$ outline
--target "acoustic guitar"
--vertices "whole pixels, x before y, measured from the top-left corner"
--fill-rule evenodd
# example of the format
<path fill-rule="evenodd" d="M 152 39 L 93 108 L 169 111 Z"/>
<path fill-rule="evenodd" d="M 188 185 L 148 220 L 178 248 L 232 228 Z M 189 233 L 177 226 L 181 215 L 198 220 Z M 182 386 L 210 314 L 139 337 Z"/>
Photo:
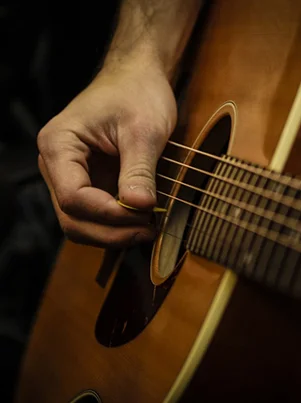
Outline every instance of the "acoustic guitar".
<path fill-rule="evenodd" d="M 183 71 L 183 89 L 178 93 L 179 123 L 158 164 L 157 177 L 158 205 L 167 211 L 155 214 L 159 231 L 155 242 L 131 247 L 124 250 L 105 250 L 64 242 L 43 297 L 20 373 L 15 402 L 21 403 L 94 403 L 248 402 L 299 402 L 301 379 L 301 254 L 301 141 L 301 0 L 220 0 L 211 3 L 203 20 L 198 41 L 194 43 L 194 60 Z"/>

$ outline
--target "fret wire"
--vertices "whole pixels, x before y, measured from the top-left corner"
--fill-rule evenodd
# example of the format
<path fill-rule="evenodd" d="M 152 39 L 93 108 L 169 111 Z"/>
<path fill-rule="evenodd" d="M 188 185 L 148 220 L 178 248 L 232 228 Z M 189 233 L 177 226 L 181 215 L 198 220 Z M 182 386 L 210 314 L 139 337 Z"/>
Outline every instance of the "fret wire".
<path fill-rule="evenodd" d="M 197 224 L 196 228 L 204 228 L 204 223 L 205 217 L 200 210 L 197 210 L 198 219 L 197 220 Z M 199 248 L 199 238 L 194 230 L 194 240 L 192 245 L 195 250 L 198 248 Z M 208 207 L 210 203 L 210 199 L 208 195 L 204 195 L 202 201 L 204 206 Z M 209 182 L 208 187 L 210 189 L 211 189 L 215 186 L 218 186 L 215 184 L 214 186 L 213 182 Z"/>
<path fill-rule="evenodd" d="M 279 272 L 275 273 L 275 268 L 276 266 L 272 264 L 273 261 L 276 257 L 279 258 L 276 253 L 271 260 L 268 262 L 267 267 L 265 271 L 265 276 L 266 282 L 271 283 L 278 283 L 281 271 L 280 266 L 279 268 L 280 263 L 277 258 L 278 270 L 278 271 Z M 284 190 L 289 193 L 291 192 L 291 188 L 289 186 Z M 290 214 L 290 207 L 286 213 L 282 215 L 287 216 Z M 284 261 L 286 254 L 284 250 L 284 253 L 282 257 L 282 262 Z M 294 193 L 296 193 L 296 191 L 294 188 Z M 296 194 L 292 195 L 296 197 Z M 275 248 L 275 244 L 273 249 L 274 250 Z M 300 213 L 299 215 L 299 220 L 300 218 Z M 278 206 L 279 210 L 280 206 Z"/>
<path fill-rule="evenodd" d="M 295 274 L 298 270 L 297 269 L 297 265 L 299 258 L 301 255 L 290 249 L 285 249 L 284 257 L 281 266 L 282 267 L 286 269 L 282 270 L 280 269 L 277 280 L 277 284 L 279 285 L 279 288 L 286 289 L 292 288 L 292 283 L 293 285 L 292 279 L 294 278 Z M 295 258 L 293 262 L 292 257 Z"/>
<path fill-rule="evenodd" d="M 188 243 L 188 239 L 183 239 L 180 237 L 167 231 L 160 231 L 157 233 L 162 233 L 162 234 L 170 236 L 177 239 L 181 240 L 183 244 L 189 251 L 194 252 L 194 251 L 189 248 Z M 223 246 L 226 244 L 234 245 L 238 247 L 242 246 L 241 245 L 241 241 L 240 238 L 237 242 L 236 240 L 231 241 L 228 239 L 226 239 L 225 243 L 224 241 L 220 239 L 216 239 L 216 242 Z M 205 230 L 200 229 L 198 230 L 197 230 L 202 236 L 209 237 L 213 239 L 214 238 L 205 231 Z M 247 250 L 248 249 L 244 250 L 247 251 Z M 229 267 L 231 266 L 226 266 Z"/>
<path fill-rule="evenodd" d="M 196 210 L 194 219 L 195 225 L 190 232 L 189 241 L 191 250 L 192 249 L 193 250 L 197 247 L 198 243 L 198 238 L 197 233 L 198 229 L 202 226 L 202 223 L 204 219 L 204 216 L 202 215 L 200 210 Z M 207 205 L 209 199 L 208 195 L 205 194 L 202 199 L 204 205 Z M 212 183 L 209 183 L 209 189 L 212 185 Z M 196 229 L 197 231 L 194 230 Z"/>
<path fill-rule="evenodd" d="M 225 216 L 222 216 L 214 212 L 201 207 L 197 205 L 178 198 L 176 197 L 157 190 L 158 193 L 169 198 L 173 199 L 191 206 L 195 208 L 203 211 L 209 214 L 214 215 L 221 219 L 229 221 L 233 224 L 235 225 L 242 226 L 247 226 L 249 231 L 254 232 L 259 235 L 264 236 L 259 231 L 263 232 L 262 231 L 262 229 L 255 226 L 245 222 L 242 222 L 238 223 L 233 220 L 233 218 L 231 219 Z M 296 245 L 286 244 L 285 241 L 281 240 L 280 239 L 276 241 L 276 240 L 278 233 L 277 233 L 270 231 L 269 235 L 269 239 L 270 239 L 284 245 L 285 246 L 289 247 L 298 251 L 301 251 L 301 245 Z M 289 237 L 282 236 L 282 238 L 290 240 L 292 239 Z"/>
<path fill-rule="evenodd" d="M 245 186 L 240 183 L 237 183 L 233 181 L 208 171 L 203 170 L 187 164 L 165 157 L 161 157 L 163 160 L 191 169 L 200 173 L 202 173 L 214 178 L 231 184 L 231 185 L 239 187 L 247 191 L 264 196 L 271 199 L 275 201 L 279 201 L 279 199 L 277 199 L 278 194 L 277 192 L 269 191 L 264 191 L 264 193 L 262 193 L 262 189 L 257 189 L 253 187 L 249 186 Z M 289 200 L 283 198 L 281 203 L 287 203 L 297 209 L 301 209 L 301 202 L 290 198 L 287 199 Z"/>
<path fill-rule="evenodd" d="M 189 251 L 194 252 L 196 252 L 195 251 L 189 248 L 189 239 L 182 239 L 181 237 L 164 230 L 163 231 L 159 230 L 158 233 L 159 235 L 159 233 L 173 237 L 178 239 L 182 241 L 183 245 L 186 246 Z M 209 236 L 210 235 L 203 229 L 195 229 L 197 228 L 188 224 L 186 225 L 191 228 L 196 230 L 196 232 L 205 236 Z M 226 243 L 233 244 L 235 244 L 235 240 L 232 241 L 227 238 Z M 223 247 L 224 243 L 221 239 L 217 239 L 216 242 L 219 242 Z M 237 245 L 241 246 L 241 240 L 238 241 L 236 245 L 239 246 Z M 292 249 L 292 251 L 297 252 L 299 252 L 294 249 Z M 170 216 L 166 215 L 167 218 L 170 218 L 168 217 Z M 262 236 L 261 234 L 257 234 L 257 235 Z M 215 237 L 210 236 L 212 239 Z M 286 246 L 289 248 L 290 248 L 290 246 Z"/>
<path fill-rule="evenodd" d="M 277 280 L 277 286 L 280 290 L 284 290 L 291 289 L 292 287 L 292 280 L 294 277 L 295 273 L 297 273 L 300 266 L 297 266 L 298 260 L 301 255 L 296 252 L 289 249 L 285 249 L 284 256 L 278 275 Z"/>
<path fill-rule="evenodd" d="M 159 230 L 158 233 L 159 235 L 159 233 L 170 236 L 177 239 L 181 240 L 184 246 L 187 247 L 188 250 L 194 253 L 196 253 L 195 251 L 189 248 L 189 246 L 188 239 L 182 239 L 181 237 L 164 230 Z M 195 227 L 188 224 L 186 225 L 191 228 L 194 229 L 200 234 L 203 236 L 208 237 L 208 236 L 213 239 L 216 239 L 210 235 L 203 229 L 196 229 Z M 217 239 L 216 242 L 220 243 L 223 247 L 225 243 L 221 239 Z M 240 241 L 236 243 L 237 247 L 241 245 L 241 241 Z M 227 239 L 226 243 L 233 244 L 235 243 L 228 241 Z M 169 216 L 165 216 L 168 218 L 169 218 Z"/>
<path fill-rule="evenodd" d="M 242 255 L 241 250 L 245 249 L 240 248 L 232 253 L 232 260 L 237 263 L 242 271 L 242 266 L 245 260 L 249 258 L 249 254 L 247 256 L 246 254 Z M 248 233 L 244 239 L 242 243 L 243 247 L 249 252 L 250 248 L 254 241 L 256 233 Z M 242 190 L 241 198 L 245 197 L 249 203 L 250 202 L 257 203 L 260 198 L 260 195 L 249 192 L 250 195 L 244 194 Z M 266 179 L 258 176 L 253 176 L 249 173 L 248 180 L 248 184 L 252 184 L 256 186 L 257 184 Z M 238 226 L 235 232 L 235 237 L 242 233 L 245 235 L 246 231 L 245 227 L 242 231 Z M 248 219 L 248 212 L 244 211 L 240 217 L 243 220 Z M 241 266 L 239 265 L 240 260 L 239 259 L 243 260 Z M 253 218 L 252 215 L 249 219 Z"/>
<path fill-rule="evenodd" d="M 213 233 L 209 231 L 209 226 L 212 221 L 216 220 L 216 217 L 215 217 L 211 215 L 207 215 L 200 211 L 201 216 L 202 214 L 202 219 L 200 223 L 201 227 L 207 232 L 213 237 Z M 214 238 L 212 238 L 207 237 L 204 239 L 198 239 L 197 243 L 196 252 L 197 253 L 199 253 L 204 254 L 206 250 L 207 244 L 209 240 Z M 211 188 L 213 192 L 219 191 L 223 187 L 224 183 L 220 182 L 216 182 L 210 181 Z M 207 203 L 208 204 L 202 206 L 205 208 L 210 209 L 215 208 L 216 203 L 216 199 L 208 198 Z M 219 164 L 217 168 L 219 174 L 222 175 L 224 174 L 224 171 L 228 169 L 228 166 L 221 164 Z"/>
<path fill-rule="evenodd" d="M 281 271 L 281 266 L 284 261 L 286 256 L 286 252 L 289 252 L 288 248 L 281 246 L 278 248 L 276 248 L 276 244 L 273 244 L 272 248 L 271 246 L 271 251 L 270 258 L 267 264 L 266 268 L 264 272 L 264 282 L 270 285 L 270 286 L 274 286 L 279 283 L 279 278 Z"/>
<path fill-rule="evenodd" d="M 200 241 L 198 236 L 197 235 L 196 231 L 192 230 L 190 233 L 190 237 L 189 240 L 191 241 L 190 245 L 192 250 L 194 250 L 199 247 L 199 243 Z M 200 210 L 196 210 L 196 216 L 194 220 L 195 224 L 195 228 L 199 228 L 202 227 L 203 229 L 203 225 L 205 218 L 204 214 L 202 214 Z M 204 194 L 202 198 L 202 202 L 204 206 L 208 207 L 210 200 L 208 196 L 209 195 Z M 209 181 L 208 184 L 208 189 L 209 191 L 215 189 L 217 185 L 217 183 L 213 183 L 213 181 Z M 220 174 L 220 169 L 222 165 L 218 164 L 215 169 L 216 172 L 217 170 Z"/>
<path fill-rule="evenodd" d="M 236 200 L 232 199 L 222 196 L 217 193 L 214 193 L 204 189 L 202 189 L 179 180 L 157 173 L 157 176 L 164 179 L 187 187 L 212 197 L 216 198 L 225 202 L 254 214 L 258 215 L 262 215 L 266 218 L 271 219 L 276 222 L 282 224 L 283 222 L 283 215 L 276 215 L 272 212 L 267 211 L 259 207 L 255 208 L 259 211 L 256 211 L 253 206 L 249 207 L 247 203 L 241 202 L 236 202 Z M 284 225 L 291 227 L 296 224 L 292 219 L 288 219 Z"/>
<path fill-rule="evenodd" d="M 266 236 L 271 229 L 272 221 L 269 222 L 268 225 L 262 225 L 265 217 L 260 217 L 256 224 L 262 226 L 265 237 L 260 238 L 253 237 L 252 242 L 250 246 L 250 250 L 255 251 L 254 256 L 255 254 L 255 259 L 253 258 L 247 266 L 246 264 L 245 273 L 251 276 L 256 276 L 262 268 L 265 269 L 264 265 L 262 263 L 262 259 L 268 255 L 265 253 L 263 258 L 261 254 L 260 256 L 260 251 L 265 247 L 269 247 L 270 240 L 266 238 Z M 267 200 L 263 197 L 259 197 L 256 201 L 256 205 L 263 204 L 266 209 L 270 206 L 273 207 L 273 201 Z M 260 183 L 260 187 L 264 189 L 268 189 L 269 185 L 269 179 L 261 177 L 259 183 Z M 257 263 L 261 257 L 261 264 Z M 276 213 L 272 210 L 272 215 Z M 263 185 L 262 183 L 263 179 L 265 181 Z"/>
<path fill-rule="evenodd" d="M 295 297 L 299 297 L 301 294 L 301 272 L 300 268 L 301 258 L 301 254 L 298 254 L 295 262 L 294 263 L 294 272 L 288 284 L 284 286 L 280 283 L 275 286 L 282 292 L 286 292 L 291 289 Z M 218 238 L 214 242 L 223 248 L 228 247 L 234 248 L 233 246 L 239 250 L 239 253 L 243 254 L 248 253 L 248 249 L 242 247 L 241 239 L 237 238 L 231 240 L 228 238 L 222 240 Z M 184 247 L 187 247 L 188 250 L 190 250 L 188 246 L 188 240 L 182 240 L 182 238 L 176 235 L 170 233 L 166 231 L 162 231 L 163 234 L 176 238 L 182 241 Z M 243 270 L 238 270 L 238 266 L 231 265 L 226 261 L 225 267 L 230 269 L 237 274 L 244 273 L 248 277 L 246 273 L 243 272 Z M 199 230 L 200 234 L 205 237 L 211 237 L 203 230 Z M 288 253 L 295 253 L 296 251 L 290 249 Z M 285 274 L 285 270 L 283 269 L 281 274 Z"/>
<path fill-rule="evenodd" d="M 214 226 L 213 230 L 213 234 L 219 234 L 222 240 L 223 239 L 222 235 L 224 230 L 225 230 L 225 227 L 228 227 L 228 222 L 224 220 L 218 220 L 218 222 Z M 215 255 L 222 251 L 223 248 L 219 248 L 219 252 L 215 246 L 215 242 L 214 242 L 210 244 L 209 244 L 207 249 L 206 247 L 206 255 L 208 258 L 210 257 L 214 258 Z M 226 205 L 218 199 L 217 204 L 217 209 L 213 209 L 221 212 L 225 212 L 226 214 L 231 210 L 231 206 L 230 204 L 226 204 Z M 227 198 L 232 189 L 234 188 L 228 184 L 223 184 L 223 186 L 220 193 L 223 193 Z M 237 168 L 232 166 L 233 165 L 229 165 L 221 164 L 226 166 L 227 168 L 224 174 L 228 177 L 230 177 Z M 227 210 L 223 211 L 223 209 L 225 206 Z M 215 218 L 216 222 L 217 218 Z"/>
<path fill-rule="evenodd" d="M 181 240 L 183 244 L 189 251 L 194 252 L 193 250 L 189 248 L 188 239 L 184 240 L 181 237 L 164 230 L 162 231 L 158 231 L 158 233 L 162 233 L 162 234 L 170 236 L 177 239 Z M 198 230 L 196 231 L 205 236 L 209 236 L 209 234 L 207 234 L 205 230 L 200 229 L 196 229 Z M 221 240 L 217 240 L 217 242 L 224 246 L 224 244 Z M 196 228 L 194 227 L 190 227 L 194 229 Z M 238 242 L 237 245 L 240 245 Z"/>
<path fill-rule="evenodd" d="M 227 228 L 229 228 L 227 236 L 227 239 L 231 240 L 235 240 L 238 235 L 240 232 L 240 227 L 236 226 L 232 226 L 231 223 L 227 222 Z M 252 179 L 251 173 L 247 171 L 242 171 L 238 169 L 237 168 L 237 172 L 233 179 L 246 181 L 246 177 L 247 178 L 247 182 L 248 184 L 251 177 Z M 233 192 L 232 197 L 232 199 L 234 195 L 240 202 L 244 196 L 249 198 L 253 195 L 249 191 L 246 195 L 242 189 L 235 187 L 234 187 L 232 191 Z M 224 260 L 222 260 L 223 263 L 228 261 L 229 264 L 231 264 L 231 260 L 230 257 L 235 263 L 235 256 L 238 252 L 233 251 L 233 248 L 229 248 L 226 252 L 224 256 Z M 222 251 L 221 250 L 218 254 L 217 258 L 220 259 L 222 255 Z M 242 215 L 238 215 L 240 216 L 240 218 L 244 217 L 245 213 L 243 210 Z M 244 241 L 244 239 L 241 240 Z M 231 239 L 230 237 L 231 234 Z"/>
<path fill-rule="evenodd" d="M 177 147 L 188 150 L 195 153 L 220 161 L 226 162 L 226 164 L 232 165 L 242 169 L 250 172 L 276 181 L 284 185 L 287 185 L 287 179 L 286 181 L 287 176 L 284 176 L 279 173 L 274 171 L 262 170 L 261 169 L 248 164 L 243 161 L 235 162 L 228 160 L 225 161 L 222 157 L 212 154 L 187 146 L 186 145 L 169 140 L 168 143 Z M 297 189 L 300 189 L 300 181 L 292 177 L 292 182 L 290 186 Z M 274 175 L 275 179 L 271 176 Z M 262 171 L 259 174 L 258 171 Z"/>
<path fill-rule="evenodd" d="M 290 250 L 286 252 L 285 257 L 283 263 L 283 267 L 287 268 L 279 275 L 279 285 L 282 287 L 291 288 L 293 283 L 292 282 L 295 277 L 297 270 L 298 257 L 295 251 Z M 295 256 L 296 260 L 295 264 L 292 264 L 292 258 L 294 258 Z M 301 219 L 301 213 L 299 210 L 299 219 Z M 289 215 L 290 211 L 288 211 Z"/>
<path fill-rule="evenodd" d="M 270 272 L 271 262 L 273 259 L 274 253 L 276 246 L 275 242 L 274 244 L 270 245 L 269 252 L 269 256 L 268 254 L 264 255 L 264 258 L 263 258 L 266 263 L 264 268 L 263 269 L 260 274 L 264 281 L 267 281 Z M 278 204 L 275 208 L 275 214 L 280 210 L 281 204 Z M 267 230 L 273 229 L 273 223 L 271 222 L 268 227 Z M 286 188 L 282 194 L 282 198 L 284 196 L 285 192 L 287 192 L 289 188 L 287 186 Z M 259 271 L 257 267 L 257 271 L 255 267 L 255 273 Z M 284 215 L 283 222 L 285 219 L 286 215 Z M 280 232 L 278 232 L 278 237 L 280 236 Z M 284 225 L 284 222 L 280 223 L 280 224 Z M 272 268 L 272 272 L 273 272 L 275 268 Z"/>
<path fill-rule="evenodd" d="M 196 228 L 202 228 L 204 227 L 204 223 L 205 217 L 200 210 L 197 210 L 197 217 Z M 200 245 L 199 246 L 200 241 L 198 236 L 197 236 L 195 230 L 194 232 L 192 246 L 194 250 L 198 249 Z M 210 199 L 208 195 L 204 195 L 202 199 L 202 202 L 204 206 L 208 207 L 210 204 Z M 217 183 L 213 183 L 213 181 L 209 181 L 208 184 L 208 190 L 215 190 L 218 185 Z M 221 165 L 216 165 L 218 166 L 214 169 L 220 173 Z"/>
<path fill-rule="evenodd" d="M 199 226 L 200 226 L 211 236 L 202 239 L 198 236 L 197 244 L 195 249 L 196 253 L 204 255 L 206 248 L 208 242 L 213 239 L 213 235 L 211 231 L 209 226 L 211 221 L 216 219 L 216 217 L 209 215 L 204 214 L 202 211 L 199 211 L 201 218 Z M 211 179 L 210 183 L 212 192 L 220 191 L 224 183 L 218 181 L 214 182 Z M 215 208 L 216 200 L 208 197 L 206 204 L 203 204 L 203 207 L 209 209 Z M 228 169 L 226 165 L 219 164 L 217 167 L 217 170 L 219 174 L 223 175 L 225 170 Z"/>

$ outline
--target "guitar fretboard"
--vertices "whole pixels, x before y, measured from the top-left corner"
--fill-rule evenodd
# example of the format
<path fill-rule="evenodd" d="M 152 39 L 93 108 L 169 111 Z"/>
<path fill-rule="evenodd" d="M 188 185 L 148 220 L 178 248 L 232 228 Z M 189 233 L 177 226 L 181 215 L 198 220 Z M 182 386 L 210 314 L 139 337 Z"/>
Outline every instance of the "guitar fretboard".
<path fill-rule="evenodd" d="M 197 254 L 231 269 L 238 274 L 242 274 L 268 286 L 297 297 L 301 297 L 301 205 L 301 182 L 296 178 L 286 175 L 281 175 L 263 168 L 249 164 L 228 156 L 224 156 L 224 161 L 217 164 L 215 171 L 215 177 L 209 181 L 206 191 L 200 202 L 200 210 L 196 210 L 187 245 L 188 249 Z"/>

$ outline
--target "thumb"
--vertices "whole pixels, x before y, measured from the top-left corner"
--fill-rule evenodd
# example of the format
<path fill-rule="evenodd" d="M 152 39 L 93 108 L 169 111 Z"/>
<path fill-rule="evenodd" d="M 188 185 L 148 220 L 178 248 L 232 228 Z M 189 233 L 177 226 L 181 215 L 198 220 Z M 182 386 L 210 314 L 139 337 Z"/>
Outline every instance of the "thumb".
<path fill-rule="evenodd" d="M 156 204 L 156 170 L 158 159 L 162 152 L 165 145 L 165 141 L 164 136 L 152 135 L 150 132 L 145 135 L 138 136 L 132 135 L 124 135 L 121 142 L 119 143 L 120 161 L 121 162 L 119 180 L 119 197 L 122 202 L 130 206 L 142 209 L 152 209 Z"/>

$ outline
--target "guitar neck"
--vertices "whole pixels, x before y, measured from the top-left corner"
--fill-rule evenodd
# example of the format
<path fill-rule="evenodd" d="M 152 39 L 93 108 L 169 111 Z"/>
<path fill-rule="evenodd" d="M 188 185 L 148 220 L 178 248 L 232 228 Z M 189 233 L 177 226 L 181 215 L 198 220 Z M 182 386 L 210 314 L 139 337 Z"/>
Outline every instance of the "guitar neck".
<path fill-rule="evenodd" d="M 301 296 L 301 263 L 300 259 L 301 243 L 301 222 L 300 218 L 301 204 L 301 183 L 298 179 L 288 175 L 282 175 L 264 168 L 255 166 L 225 155 L 224 160 L 217 164 L 214 174 L 211 178 L 193 218 L 187 246 L 190 251 L 231 269 L 238 274 L 242 274 L 259 282 L 296 297 Z"/>

